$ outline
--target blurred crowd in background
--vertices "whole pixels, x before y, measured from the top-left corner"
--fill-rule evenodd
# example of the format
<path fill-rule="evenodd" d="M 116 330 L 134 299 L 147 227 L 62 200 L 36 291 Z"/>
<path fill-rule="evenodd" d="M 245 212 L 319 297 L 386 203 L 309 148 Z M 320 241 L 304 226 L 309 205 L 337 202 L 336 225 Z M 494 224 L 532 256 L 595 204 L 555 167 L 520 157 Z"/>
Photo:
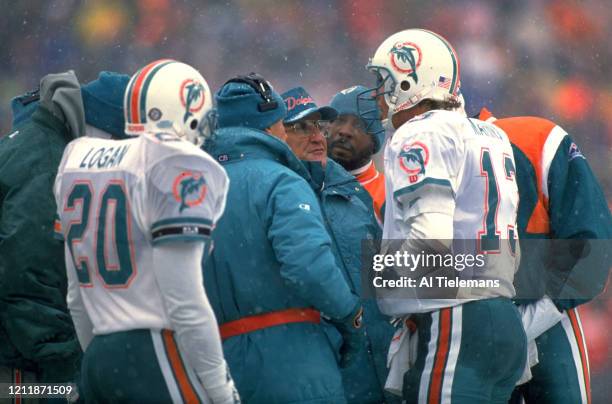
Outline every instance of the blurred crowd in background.
<path fill-rule="evenodd" d="M 462 91 L 467 101 L 467 112 L 474 115 L 484 105 L 498 116 L 537 115 L 549 118 L 561 125 L 577 140 L 602 184 L 608 200 L 612 202 L 612 71 L 612 48 L 609 43 L 612 33 L 612 8 L 607 0 L 563 0 L 495 1 L 473 0 L 442 1 L 392 0 L 316 0 L 302 1 L 246 0 L 227 1 L 209 0 L 22 0 L 18 1 L 0 0 L 3 11 L 0 16 L 0 130 L 3 135 L 10 130 L 10 98 L 37 86 L 39 79 L 47 73 L 74 69 L 82 83 L 94 79 L 101 70 L 113 70 L 131 75 L 139 66 L 162 57 L 174 58 L 191 64 L 200 69 L 214 91 L 233 75 L 255 71 L 262 74 L 281 92 L 298 85 L 306 87 L 319 104 L 325 104 L 338 90 L 357 84 L 373 85 L 373 77 L 363 68 L 380 42 L 390 34 L 406 28 L 427 28 L 442 34 L 455 46 L 461 61 Z M 612 372 L 612 299 L 607 295 L 581 309 L 590 350 L 594 403 L 611 396 Z"/>

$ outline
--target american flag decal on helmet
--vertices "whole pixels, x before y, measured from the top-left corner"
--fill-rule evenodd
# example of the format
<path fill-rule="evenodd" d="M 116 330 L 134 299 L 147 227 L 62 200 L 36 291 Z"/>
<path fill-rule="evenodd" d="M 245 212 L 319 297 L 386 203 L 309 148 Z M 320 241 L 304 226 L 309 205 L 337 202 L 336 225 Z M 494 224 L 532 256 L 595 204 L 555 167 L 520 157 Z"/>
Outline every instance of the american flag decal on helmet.
<path fill-rule="evenodd" d="M 444 76 L 440 76 L 438 81 L 437 86 L 445 89 L 449 89 L 451 85 L 452 81 L 450 78 Z"/>

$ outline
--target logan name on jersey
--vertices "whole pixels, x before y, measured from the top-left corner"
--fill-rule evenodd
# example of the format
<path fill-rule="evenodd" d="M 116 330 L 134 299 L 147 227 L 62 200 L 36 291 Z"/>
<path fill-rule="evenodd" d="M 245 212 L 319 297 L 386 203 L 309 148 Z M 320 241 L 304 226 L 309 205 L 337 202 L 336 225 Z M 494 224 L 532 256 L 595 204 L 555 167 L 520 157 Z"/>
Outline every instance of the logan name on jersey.
<path fill-rule="evenodd" d="M 93 147 L 89 149 L 79 165 L 79 168 L 111 168 L 119 166 L 130 147 L 130 145 L 123 145 L 125 146 L 107 147 L 95 148 Z"/>

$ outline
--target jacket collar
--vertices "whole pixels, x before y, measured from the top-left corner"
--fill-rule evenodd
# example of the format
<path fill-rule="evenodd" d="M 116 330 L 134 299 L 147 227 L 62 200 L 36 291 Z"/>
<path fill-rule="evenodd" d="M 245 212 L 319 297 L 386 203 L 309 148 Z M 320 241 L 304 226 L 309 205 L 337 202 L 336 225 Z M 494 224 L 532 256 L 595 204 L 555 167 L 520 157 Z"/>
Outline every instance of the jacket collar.
<path fill-rule="evenodd" d="M 328 157 L 325 170 L 320 162 L 312 161 L 304 161 L 302 162 L 310 174 L 310 183 L 313 189 L 317 192 L 330 193 L 335 193 L 344 196 L 355 194 L 358 189 L 359 185 L 354 176 L 349 173 L 340 165 Z"/>
<path fill-rule="evenodd" d="M 262 131 L 256 129 L 241 127 L 225 127 L 217 130 L 211 139 L 206 142 L 204 146 L 205 150 L 222 165 L 229 164 L 240 160 L 259 159 L 273 160 L 287 167 L 306 179 L 310 181 L 310 175 L 304 166 L 293 153 L 286 143 Z"/>
<path fill-rule="evenodd" d="M 374 180 L 380 175 L 375 166 L 372 159 L 368 164 L 360 169 L 354 170 L 351 172 L 355 177 L 361 184 L 367 183 Z"/>

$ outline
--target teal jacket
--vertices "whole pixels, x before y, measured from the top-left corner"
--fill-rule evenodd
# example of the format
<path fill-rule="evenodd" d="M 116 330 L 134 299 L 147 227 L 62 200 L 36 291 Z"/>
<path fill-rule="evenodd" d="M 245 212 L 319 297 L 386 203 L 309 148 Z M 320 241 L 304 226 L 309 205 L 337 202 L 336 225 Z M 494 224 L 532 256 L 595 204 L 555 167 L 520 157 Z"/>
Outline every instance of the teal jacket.
<path fill-rule="evenodd" d="M 368 275 L 361 272 L 371 270 L 370 261 L 372 256 L 377 250 L 377 245 L 382 237 L 381 230 L 376 220 L 369 194 L 354 177 L 333 160 L 329 159 L 324 171 L 319 163 L 309 162 L 304 163 L 311 175 L 311 181 L 319 200 L 326 227 L 330 235 L 336 260 L 352 290 L 357 294 L 362 294 L 361 279 L 368 279 Z M 360 357 L 348 368 L 342 370 L 346 398 L 349 403 L 377 403 L 399 401 L 389 394 L 384 394 L 384 385 L 388 371 L 386 365 L 387 352 L 395 329 L 389 324 L 389 318 L 381 314 L 374 298 L 372 298 L 362 301 L 364 309 L 364 324 L 366 328 L 367 346 L 361 353 Z M 337 352 L 342 342 L 341 335 L 330 325 L 326 330 Z"/>
<path fill-rule="evenodd" d="M 67 285 L 63 245 L 53 238 L 53 223 L 56 211 L 52 188 L 65 145 L 80 134 L 84 121 L 79 86 L 73 74 L 48 75 L 42 82 L 41 101 L 33 110 L 31 106 L 39 98 L 34 94 L 28 94 L 13 101 L 16 126 L 11 133 L 0 140 L 0 366 L 16 367 L 36 373 L 39 382 L 72 382 L 80 363 L 81 351 L 66 304 L 66 289 Z M 56 90 L 63 95 L 56 98 Z"/>
<path fill-rule="evenodd" d="M 225 212 L 212 235 L 214 246 L 211 256 L 204 262 L 204 282 L 208 297 L 220 324 L 250 316 L 293 308 L 313 308 L 334 319 L 345 318 L 356 308 L 359 299 L 350 289 L 335 261 L 330 239 L 324 226 L 317 200 L 308 182 L 309 174 L 287 145 L 266 133 L 246 128 L 222 128 L 204 148 L 225 167 L 230 183 Z M 240 394 L 245 402 L 264 403 L 315 403 L 344 402 L 342 381 L 331 343 L 320 324 L 301 322 L 266 328 L 226 339 L 223 344 L 225 355 Z"/>
<path fill-rule="evenodd" d="M 548 213 L 549 233 L 530 232 L 527 226 L 538 197 L 536 172 L 526 155 L 517 145 L 513 144 L 520 201 L 517 219 L 521 249 L 521 264 L 515 278 L 517 296 L 526 297 L 523 301 L 528 302 L 541 296 L 545 291 L 560 310 L 567 310 L 588 302 L 604 290 L 612 263 L 612 217 L 606 200 L 597 180 L 588 163 L 570 136 L 566 134 L 551 160 L 547 178 L 548 192 Z"/>
<path fill-rule="evenodd" d="M 612 216 L 603 192 L 585 157 L 572 137 L 551 121 L 536 117 L 513 117 L 498 119 L 493 123 L 507 132 L 512 144 L 516 168 L 516 178 L 520 198 L 517 220 L 521 251 L 521 260 L 519 269 L 515 276 L 516 300 L 521 303 L 529 303 L 547 294 L 560 310 L 571 309 L 592 299 L 604 290 L 612 263 Z M 545 173 L 541 171 L 544 166 L 548 167 Z M 542 191 L 545 183 L 547 192 Z M 545 152 L 545 144 L 549 147 Z"/>

